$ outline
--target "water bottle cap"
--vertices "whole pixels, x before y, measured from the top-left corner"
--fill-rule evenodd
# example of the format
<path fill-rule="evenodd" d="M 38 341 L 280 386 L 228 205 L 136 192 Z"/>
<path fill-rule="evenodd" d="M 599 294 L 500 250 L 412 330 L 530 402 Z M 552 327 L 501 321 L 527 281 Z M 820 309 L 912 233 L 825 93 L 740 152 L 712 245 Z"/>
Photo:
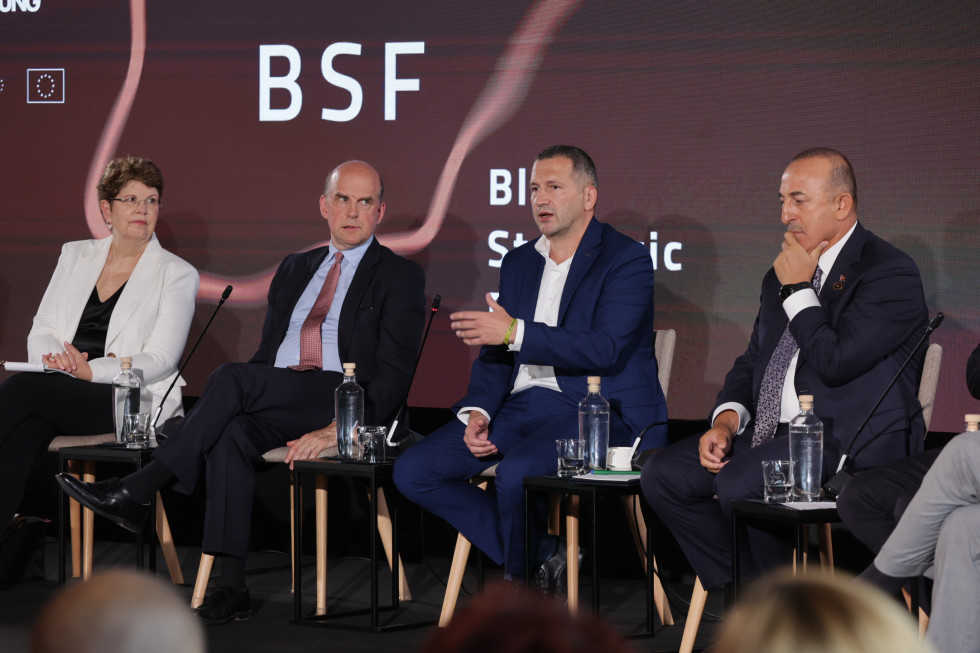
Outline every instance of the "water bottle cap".
<path fill-rule="evenodd" d="M 967 425 L 967 430 L 978 430 L 978 427 L 980 427 L 980 414 L 965 414 L 964 419 Z"/>
<path fill-rule="evenodd" d="M 587 379 L 587 383 L 590 385 L 599 385 L 601 382 L 601 377 L 599 376 L 588 376 Z"/>
<path fill-rule="evenodd" d="M 802 404 L 804 402 L 813 404 L 813 395 L 811 394 L 802 394 L 800 395 L 799 396 L 799 400 Z"/>
<path fill-rule="evenodd" d="M 342 365 L 345 375 L 353 375 L 355 370 L 356 364 L 351 362 L 352 363 L 343 363 Z"/>
<path fill-rule="evenodd" d="M 132 357 L 123 357 L 119 360 L 121 360 L 121 365 L 122 369 L 130 369 L 132 364 Z"/>

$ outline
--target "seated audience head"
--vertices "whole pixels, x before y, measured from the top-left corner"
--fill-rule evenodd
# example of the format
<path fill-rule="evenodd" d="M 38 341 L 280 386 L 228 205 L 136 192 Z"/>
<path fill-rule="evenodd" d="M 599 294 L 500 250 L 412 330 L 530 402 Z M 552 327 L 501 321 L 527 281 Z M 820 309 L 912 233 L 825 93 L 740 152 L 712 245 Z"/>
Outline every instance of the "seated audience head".
<path fill-rule="evenodd" d="M 711 649 L 713 653 L 930 653 L 933 649 L 921 641 L 912 618 L 890 597 L 862 581 L 812 577 L 806 578 L 794 577 L 787 571 L 762 579 L 753 585 L 747 595 L 740 600 L 722 628 L 717 645 Z"/>
<path fill-rule="evenodd" d="M 30 652 L 37 653 L 204 653 L 206 645 L 202 627 L 192 615 L 188 607 L 173 588 L 151 576 L 133 571 L 118 569 L 95 574 L 86 582 L 74 585 L 56 595 L 42 610 L 33 627 Z"/>
<path fill-rule="evenodd" d="M 448 627 L 436 630 L 421 650 L 425 653 L 596 653 L 630 653 L 633 649 L 604 622 L 582 615 L 572 615 L 567 608 L 545 595 L 520 589 L 509 583 L 488 585 L 485 592 L 471 601 L 461 610 L 457 611 Z"/>

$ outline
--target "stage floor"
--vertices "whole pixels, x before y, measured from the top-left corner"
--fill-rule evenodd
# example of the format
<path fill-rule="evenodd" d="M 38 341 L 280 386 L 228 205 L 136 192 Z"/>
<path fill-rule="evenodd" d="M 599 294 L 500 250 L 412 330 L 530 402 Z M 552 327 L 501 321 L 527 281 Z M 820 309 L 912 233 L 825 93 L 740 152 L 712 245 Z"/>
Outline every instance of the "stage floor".
<path fill-rule="evenodd" d="M 250 620 L 206 628 L 210 651 L 287 652 L 322 649 L 325 644 L 337 652 L 419 652 L 435 625 L 379 634 L 289 624 L 293 609 L 288 555 L 281 552 L 258 552 L 248 555 L 248 582 L 256 615 Z M 57 541 L 49 538 L 46 544 L 46 578 L 0 588 L 0 641 L 4 652 L 28 651 L 31 625 L 44 603 L 57 591 Z M 436 557 L 429 564 L 407 561 L 408 580 L 414 598 L 400 613 L 385 612 L 381 623 L 437 619 L 450 560 Z M 368 563 L 367 558 L 330 558 L 328 569 L 328 612 L 369 606 Z M 643 630 L 644 587 L 642 578 L 603 578 L 602 591 L 605 616 L 623 635 Z M 674 599 L 675 626 L 659 627 L 654 637 L 631 640 L 635 651 L 664 652 L 678 650 L 687 606 Z M 95 569 L 133 565 L 134 546 L 118 542 L 96 542 Z M 201 552 L 180 546 L 178 552 L 186 583 L 177 590 L 189 602 Z M 304 558 L 304 602 L 312 609 L 315 571 L 312 556 Z M 710 644 L 718 623 L 704 618 L 699 632 L 696 650 Z M 724 609 L 721 592 L 711 592 L 707 611 L 717 615 Z M 690 599 L 691 585 L 671 584 L 667 587 L 685 600 Z M 476 589 L 475 566 L 471 565 L 463 587 L 471 593 Z M 582 578 L 582 605 L 588 602 L 590 580 Z M 162 557 L 158 555 L 158 576 L 168 580 Z M 491 567 L 487 571 L 488 581 L 500 576 L 500 570 Z M 382 593 L 389 589 L 387 574 L 381 578 Z M 469 599 L 461 595 L 460 607 Z"/>

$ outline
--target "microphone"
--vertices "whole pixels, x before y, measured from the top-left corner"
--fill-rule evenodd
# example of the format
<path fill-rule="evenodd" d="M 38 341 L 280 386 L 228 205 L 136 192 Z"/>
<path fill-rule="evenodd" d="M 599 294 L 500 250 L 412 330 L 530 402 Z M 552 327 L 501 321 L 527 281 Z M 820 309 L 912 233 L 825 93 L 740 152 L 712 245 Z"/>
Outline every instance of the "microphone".
<path fill-rule="evenodd" d="M 164 403 L 180 377 L 188 363 L 204 336 L 222 305 L 230 296 L 233 289 L 233 285 L 228 285 L 223 292 L 216 307 L 191 350 L 180 367 L 177 374 L 161 400 L 154 419 L 151 428 L 155 429 L 162 413 Z M 166 433 L 162 439 L 157 433 L 157 443 L 161 442 L 167 438 Z"/>
<path fill-rule="evenodd" d="M 888 393 L 900 377 L 922 345 L 933 331 L 940 326 L 945 317 L 943 312 L 938 312 L 930 322 L 924 333 L 887 387 L 872 408 L 850 441 L 840 461 L 835 475 L 824 484 L 823 488 L 826 496 L 831 499 L 836 499 L 846 484 L 854 476 L 849 470 L 853 464 L 853 460 L 850 456 L 851 451 L 859 436 L 870 420 Z M 871 442 L 879 436 L 875 434 L 866 444 Z"/>
<path fill-rule="evenodd" d="M 394 437 L 407 408 L 408 397 L 413 383 L 432 322 L 441 304 L 441 295 L 436 294 L 433 299 L 431 306 L 429 319 L 425 329 L 411 374 L 408 391 L 395 416 L 387 435 L 386 442 L 388 446 L 396 446 L 398 441 Z"/>

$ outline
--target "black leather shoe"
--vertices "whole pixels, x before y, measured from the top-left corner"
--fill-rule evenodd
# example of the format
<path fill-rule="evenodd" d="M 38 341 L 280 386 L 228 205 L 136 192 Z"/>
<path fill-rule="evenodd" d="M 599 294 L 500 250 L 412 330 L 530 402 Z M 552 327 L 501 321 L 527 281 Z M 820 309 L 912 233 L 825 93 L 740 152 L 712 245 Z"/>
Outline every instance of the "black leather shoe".
<path fill-rule="evenodd" d="M 203 602 L 194 612 L 206 625 L 217 625 L 226 623 L 233 620 L 245 620 L 251 618 L 252 613 L 249 591 L 247 587 L 242 590 L 236 590 L 228 586 L 220 585 L 211 592 L 207 594 Z"/>
<path fill-rule="evenodd" d="M 68 473 L 58 473 L 56 479 L 63 490 L 83 506 L 133 532 L 139 531 L 150 512 L 150 503 L 142 504 L 135 501 L 118 477 L 94 483 L 84 483 Z"/>
<path fill-rule="evenodd" d="M 562 599 L 567 598 L 567 546 L 563 537 L 559 542 L 556 552 L 547 560 L 540 564 L 535 572 L 530 585 L 534 588 L 545 593 Z M 582 561 L 584 556 L 581 547 L 579 547 L 578 555 L 579 565 Z"/>

